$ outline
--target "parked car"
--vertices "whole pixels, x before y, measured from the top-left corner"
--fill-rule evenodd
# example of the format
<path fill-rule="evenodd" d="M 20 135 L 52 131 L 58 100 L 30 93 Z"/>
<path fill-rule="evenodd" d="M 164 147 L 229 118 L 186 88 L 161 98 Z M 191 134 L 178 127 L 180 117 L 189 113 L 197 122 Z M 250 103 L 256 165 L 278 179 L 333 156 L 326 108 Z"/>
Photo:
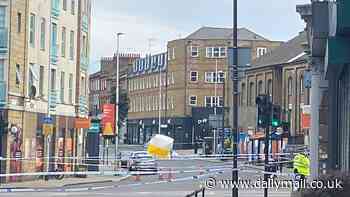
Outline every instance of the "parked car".
<path fill-rule="evenodd" d="M 154 172 L 158 170 L 157 163 L 155 159 L 145 151 L 137 151 L 132 153 L 128 163 L 129 169 L 129 171 L 152 171 Z"/>
<path fill-rule="evenodd" d="M 131 152 L 122 152 L 121 154 L 120 163 L 120 167 L 123 168 L 129 168 L 128 163 L 129 160 L 131 156 Z"/>

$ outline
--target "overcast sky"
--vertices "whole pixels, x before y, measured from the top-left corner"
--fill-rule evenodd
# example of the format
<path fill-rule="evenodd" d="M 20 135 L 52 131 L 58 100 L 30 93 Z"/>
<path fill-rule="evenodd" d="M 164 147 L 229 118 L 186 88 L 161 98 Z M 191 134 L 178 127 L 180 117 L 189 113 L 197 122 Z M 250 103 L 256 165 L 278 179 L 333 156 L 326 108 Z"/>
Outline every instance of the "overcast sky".
<path fill-rule="evenodd" d="M 92 29 L 91 52 L 91 61 L 90 72 L 96 72 L 99 68 L 99 60 L 101 56 L 112 56 L 116 49 L 116 32 L 123 32 L 127 34 L 121 38 L 120 48 L 122 52 L 146 53 L 150 48 L 153 53 L 158 52 L 165 51 L 167 41 L 186 36 L 202 26 L 232 27 L 232 5 L 233 0 L 92 0 Z M 296 4 L 302 4 L 309 3 L 311 0 L 238 0 L 239 6 L 239 27 L 246 27 L 269 39 L 285 41 L 293 37 L 304 28 L 304 23 L 296 12 Z"/>

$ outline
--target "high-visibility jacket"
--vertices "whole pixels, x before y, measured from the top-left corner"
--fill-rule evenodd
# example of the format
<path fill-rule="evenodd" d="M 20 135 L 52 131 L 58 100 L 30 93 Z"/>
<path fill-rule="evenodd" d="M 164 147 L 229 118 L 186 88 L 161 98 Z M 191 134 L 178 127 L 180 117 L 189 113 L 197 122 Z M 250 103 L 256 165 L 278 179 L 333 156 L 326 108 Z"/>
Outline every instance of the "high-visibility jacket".
<path fill-rule="evenodd" d="M 309 176 L 310 174 L 310 161 L 308 157 L 302 154 L 299 153 L 294 157 L 293 162 L 293 168 L 294 172 L 296 169 L 298 173 L 299 174 L 306 176 Z"/>

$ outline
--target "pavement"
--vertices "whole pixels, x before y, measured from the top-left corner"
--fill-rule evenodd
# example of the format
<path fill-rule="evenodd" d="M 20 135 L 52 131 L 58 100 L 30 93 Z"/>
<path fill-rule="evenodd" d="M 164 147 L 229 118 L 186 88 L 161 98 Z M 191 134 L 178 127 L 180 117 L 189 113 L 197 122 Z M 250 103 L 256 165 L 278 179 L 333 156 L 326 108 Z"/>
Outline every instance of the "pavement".
<path fill-rule="evenodd" d="M 54 179 L 47 181 L 41 179 L 41 180 L 28 181 L 22 182 L 11 183 L 1 184 L 0 189 L 0 190 L 12 188 L 13 189 L 39 188 L 43 189 L 54 188 L 60 188 L 76 186 L 90 185 L 95 184 L 112 183 L 116 183 L 126 179 L 130 177 L 131 176 L 89 176 L 85 178 L 80 178 L 70 177 L 59 180 Z"/>

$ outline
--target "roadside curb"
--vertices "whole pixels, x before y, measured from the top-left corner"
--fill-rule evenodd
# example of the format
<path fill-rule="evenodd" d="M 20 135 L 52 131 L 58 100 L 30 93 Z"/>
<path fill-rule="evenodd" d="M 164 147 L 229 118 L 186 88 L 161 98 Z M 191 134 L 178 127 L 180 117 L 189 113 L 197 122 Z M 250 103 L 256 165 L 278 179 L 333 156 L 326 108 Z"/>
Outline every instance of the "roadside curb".
<path fill-rule="evenodd" d="M 131 175 L 126 175 L 128 176 L 122 177 L 118 180 L 109 180 L 99 181 L 95 181 L 80 183 L 67 184 L 62 186 L 57 187 L 39 188 L 18 187 L 0 188 L 0 194 L 3 193 L 15 193 L 34 192 L 74 192 L 85 191 L 98 190 L 112 188 L 116 186 L 102 186 L 98 187 L 94 186 L 77 188 L 63 188 L 66 187 L 75 186 L 92 184 L 105 183 L 117 183 L 127 179 L 131 177 Z"/>

